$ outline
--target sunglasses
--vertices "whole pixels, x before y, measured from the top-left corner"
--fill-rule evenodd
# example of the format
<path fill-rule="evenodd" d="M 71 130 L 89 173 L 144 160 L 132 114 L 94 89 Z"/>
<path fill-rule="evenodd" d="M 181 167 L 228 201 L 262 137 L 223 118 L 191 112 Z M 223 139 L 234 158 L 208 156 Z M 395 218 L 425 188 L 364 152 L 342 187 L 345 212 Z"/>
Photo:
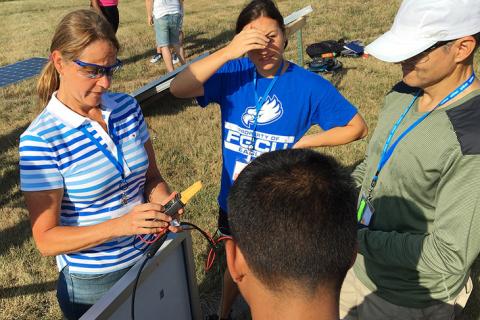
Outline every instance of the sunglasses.
<path fill-rule="evenodd" d="M 430 52 L 451 42 L 452 41 L 440 41 L 436 43 L 427 49 L 423 51 L 423 53 L 428 52 Z"/>
<path fill-rule="evenodd" d="M 80 74 L 90 79 L 98 79 L 104 77 L 102 76 L 112 77 L 114 73 L 115 73 L 122 67 L 122 62 L 118 59 L 116 59 L 116 63 L 110 66 L 103 66 L 91 63 L 84 62 L 80 60 L 74 60 L 74 62 L 83 69 L 80 70 Z"/>
<path fill-rule="evenodd" d="M 436 49 L 441 47 L 452 42 L 453 41 L 440 41 L 418 54 L 410 58 L 405 60 L 405 62 L 419 64 L 427 62 L 429 59 L 429 53 Z"/>

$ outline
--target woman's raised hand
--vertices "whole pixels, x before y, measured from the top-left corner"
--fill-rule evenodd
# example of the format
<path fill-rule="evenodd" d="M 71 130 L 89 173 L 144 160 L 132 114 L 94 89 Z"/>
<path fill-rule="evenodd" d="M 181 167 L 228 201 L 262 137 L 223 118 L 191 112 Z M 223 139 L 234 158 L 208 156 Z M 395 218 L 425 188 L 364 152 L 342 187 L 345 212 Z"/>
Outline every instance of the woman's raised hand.
<path fill-rule="evenodd" d="M 241 57 L 246 53 L 252 50 L 265 49 L 270 41 L 270 39 L 257 29 L 253 28 L 249 28 L 243 30 L 235 36 L 231 42 L 224 48 L 228 55 L 229 60 L 232 60 Z"/>

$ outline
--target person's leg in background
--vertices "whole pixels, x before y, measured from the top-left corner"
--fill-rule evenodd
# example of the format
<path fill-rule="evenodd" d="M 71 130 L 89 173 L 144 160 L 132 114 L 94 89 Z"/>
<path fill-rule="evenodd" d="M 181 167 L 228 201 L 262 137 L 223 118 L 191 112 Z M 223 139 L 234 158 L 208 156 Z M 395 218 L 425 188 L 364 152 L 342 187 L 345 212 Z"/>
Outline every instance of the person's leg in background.
<path fill-rule="evenodd" d="M 183 45 L 184 34 L 182 30 L 180 30 L 179 33 L 179 48 L 176 50 L 172 47 L 173 51 L 171 51 L 172 53 L 173 60 L 173 64 L 176 64 L 182 61 L 180 59 L 179 57 L 183 57 L 184 61 L 186 61 L 185 59 L 185 55 Z M 179 53 L 177 56 L 176 51 L 178 51 Z"/>
<path fill-rule="evenodd" d="M 118 7 L 116 6 L 108 6 L 106 7 L 100 6 L 100 9 L 102 13 L 107 20 L 111 25 L 115 33 L 117 32 L 119 24 L 119 14 Z"/>
<path fill-rule="evenodd" d="M 185 60 L 185 54 L 183 45 L 184 41 L 183 22 L 183 12 L 180 16 L 179 23 L 179 56 L 183 58 L 184 62 Z"/>
<path fill-rule="evenodd" d="M 179 45 L 180 49 L 179 47 L 180 56 L 184 58 L 185 60 L 185 55 L 183 43 L 184 41 L 184 33 L 182 29 L 181 29 L 179 33 L 179 41 L 180 41 Z"/>
<path fill-rule="evenodd" d="M 174 69 L 172 59 L 172 55 L 170 50 L 170 46 L 163 46 L 161 47 L 160 48 L 160 52 L 165 63 L 165 64 L 167 71 L 168 72 L 172 72 Z"/>
<path fill-rule="evenodd" d="M 181 22 L 182 16 L 179 14 L 172 14 L 174 15 L 169 15 L 169 43 L 177 55 L 180 62 L 183 66 L 185 63 L 185 58 L 182 50 L 181 49 L 180 32 Z M 173 66 L 172 69 L 173 71 Z"/>
<path fill-rule="evenodd" d="M 167 15 L 154 20 L 154 24 L 156 37 L 157 49 L 157 55 L 160 54 L 164 61 L 166 66 L 167 72 L 173 71 L 172 56 L 169 48 L 170 38 L 169 25 L 170 15 Z M 153 57 L 151 61 L 154 61 Z"/>
<path fill-rule="evenodd" d="M 172 45 L 173 50 L 177 55 L 177 57 L 179 61 L 183 66 L 186 62 L 185 58 L 182 52 L 182 48 L 181 46 L 177 44 L 178 45 Z"/>

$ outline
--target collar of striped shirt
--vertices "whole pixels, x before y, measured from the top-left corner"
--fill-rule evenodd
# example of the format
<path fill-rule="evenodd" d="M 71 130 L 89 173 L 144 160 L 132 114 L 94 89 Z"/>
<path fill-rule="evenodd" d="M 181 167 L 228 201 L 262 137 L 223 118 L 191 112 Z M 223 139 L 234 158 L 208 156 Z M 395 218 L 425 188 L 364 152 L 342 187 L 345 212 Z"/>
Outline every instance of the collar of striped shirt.
<path fill-rule="evenodd" d="M 52 97 L 46 107 L 47 110 L 65 124 L 73 128 L 78 128 L 82 125 L 92 120 L 79 114 L 75 112 L 61 102 L 56 96 L 57 91 L 52 94 Z M 102 95 L 102 102 L 101 104 L 102 114 L 107 124 L 108 120 L 112 111 L 112 108 L 115 104 L 104 103 L 104 99 L 108 99 L 106 95 Z"/>

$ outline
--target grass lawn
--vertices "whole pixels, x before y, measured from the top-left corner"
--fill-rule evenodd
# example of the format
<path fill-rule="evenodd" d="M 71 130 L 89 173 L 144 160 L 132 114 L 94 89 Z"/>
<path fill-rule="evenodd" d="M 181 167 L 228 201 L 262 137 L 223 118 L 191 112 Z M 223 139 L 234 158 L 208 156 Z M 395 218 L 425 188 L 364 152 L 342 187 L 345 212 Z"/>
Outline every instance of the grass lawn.
<path fill-rule="evenodd" d="M 42 109 L 36 104 L 35 78 L 0 89 L 0 319 L 56 319 L 61 317 L 55 296 L 55 285 L 57 274 L 54 258 L 43 258 L 36 249 L 31 234 L 28 216 L 19 187 L 18 150 L 19 136 Z M 211 231 L 215 231 L 217 210 L 216 197 L 219 189 L 221 156 L 220 149 L 220 116 L 218 108 L 214 106 L 204 109 L 198 108 L 192 100 L 181 100 L 166 96 L 142 105 L 157 157 L 158 165 L 163 175 L 175 190 L 181 191 L 197 180 L 203 180 L 204 188 L 189 205 L 186 219 Z M 308 16 L 307 25 L 303 33 L 304 45 L 328 39 L 357 39 L 367 43 L 389 28 L 400 1 L 361 0 L 335 1 L 278 0 L 278 5 L 285 16 L 310 4 L 314 7 L 314 12 Z M 88 1 L 48 1 L 28 0 L 16 1 L 0 0 L 0 66 L 32 57 L 47 57 L 53 30 L 63 15 L 72 10 L 87 6 Z M 147 25 L 144 1 L 122 0 L 120 4 L 120 26 L 117 34 L 122 47 L 119 57 L 126 63 L 113 82 L 112 91 L 129 93 L 166 72 L 163 63 L 152 64 L 148 61 L 154 52 L 154 30 Z M 400 66 L 380 62 L 374 58 L 364 59 L 342 58 L 344 69 L 338 74 L 325 76 L 359 109 L 373 132 L 384 96 L 401 75 Z M 188 59 L 207 51 L 212 51 L 224 45 L 232 38 L 236 17 L 246 0 L 232 0 L 221 2 L 206 0 L 185 1 L 186 14 L 184 20 L 185 48 Z M 220 289 L 220 268 L 219 263 L 207 274 L 203 268 L 207 248 L 202 238 L 194 234 L 194 246 L 202 308 L 209 313 L 215 309 Z M 361 160 L 369 137 L 346 146 L 322 149 L 336 157 L 347 166 L 352 166 Z M 466 319 L 480 319 L 479 297 L 475 290 L 466 312 Z M 286 55 L 291 60 L 296 60 L 296 42 L 292 37 Z M 475 273 L 475 286 L 479 279 Z"/>

